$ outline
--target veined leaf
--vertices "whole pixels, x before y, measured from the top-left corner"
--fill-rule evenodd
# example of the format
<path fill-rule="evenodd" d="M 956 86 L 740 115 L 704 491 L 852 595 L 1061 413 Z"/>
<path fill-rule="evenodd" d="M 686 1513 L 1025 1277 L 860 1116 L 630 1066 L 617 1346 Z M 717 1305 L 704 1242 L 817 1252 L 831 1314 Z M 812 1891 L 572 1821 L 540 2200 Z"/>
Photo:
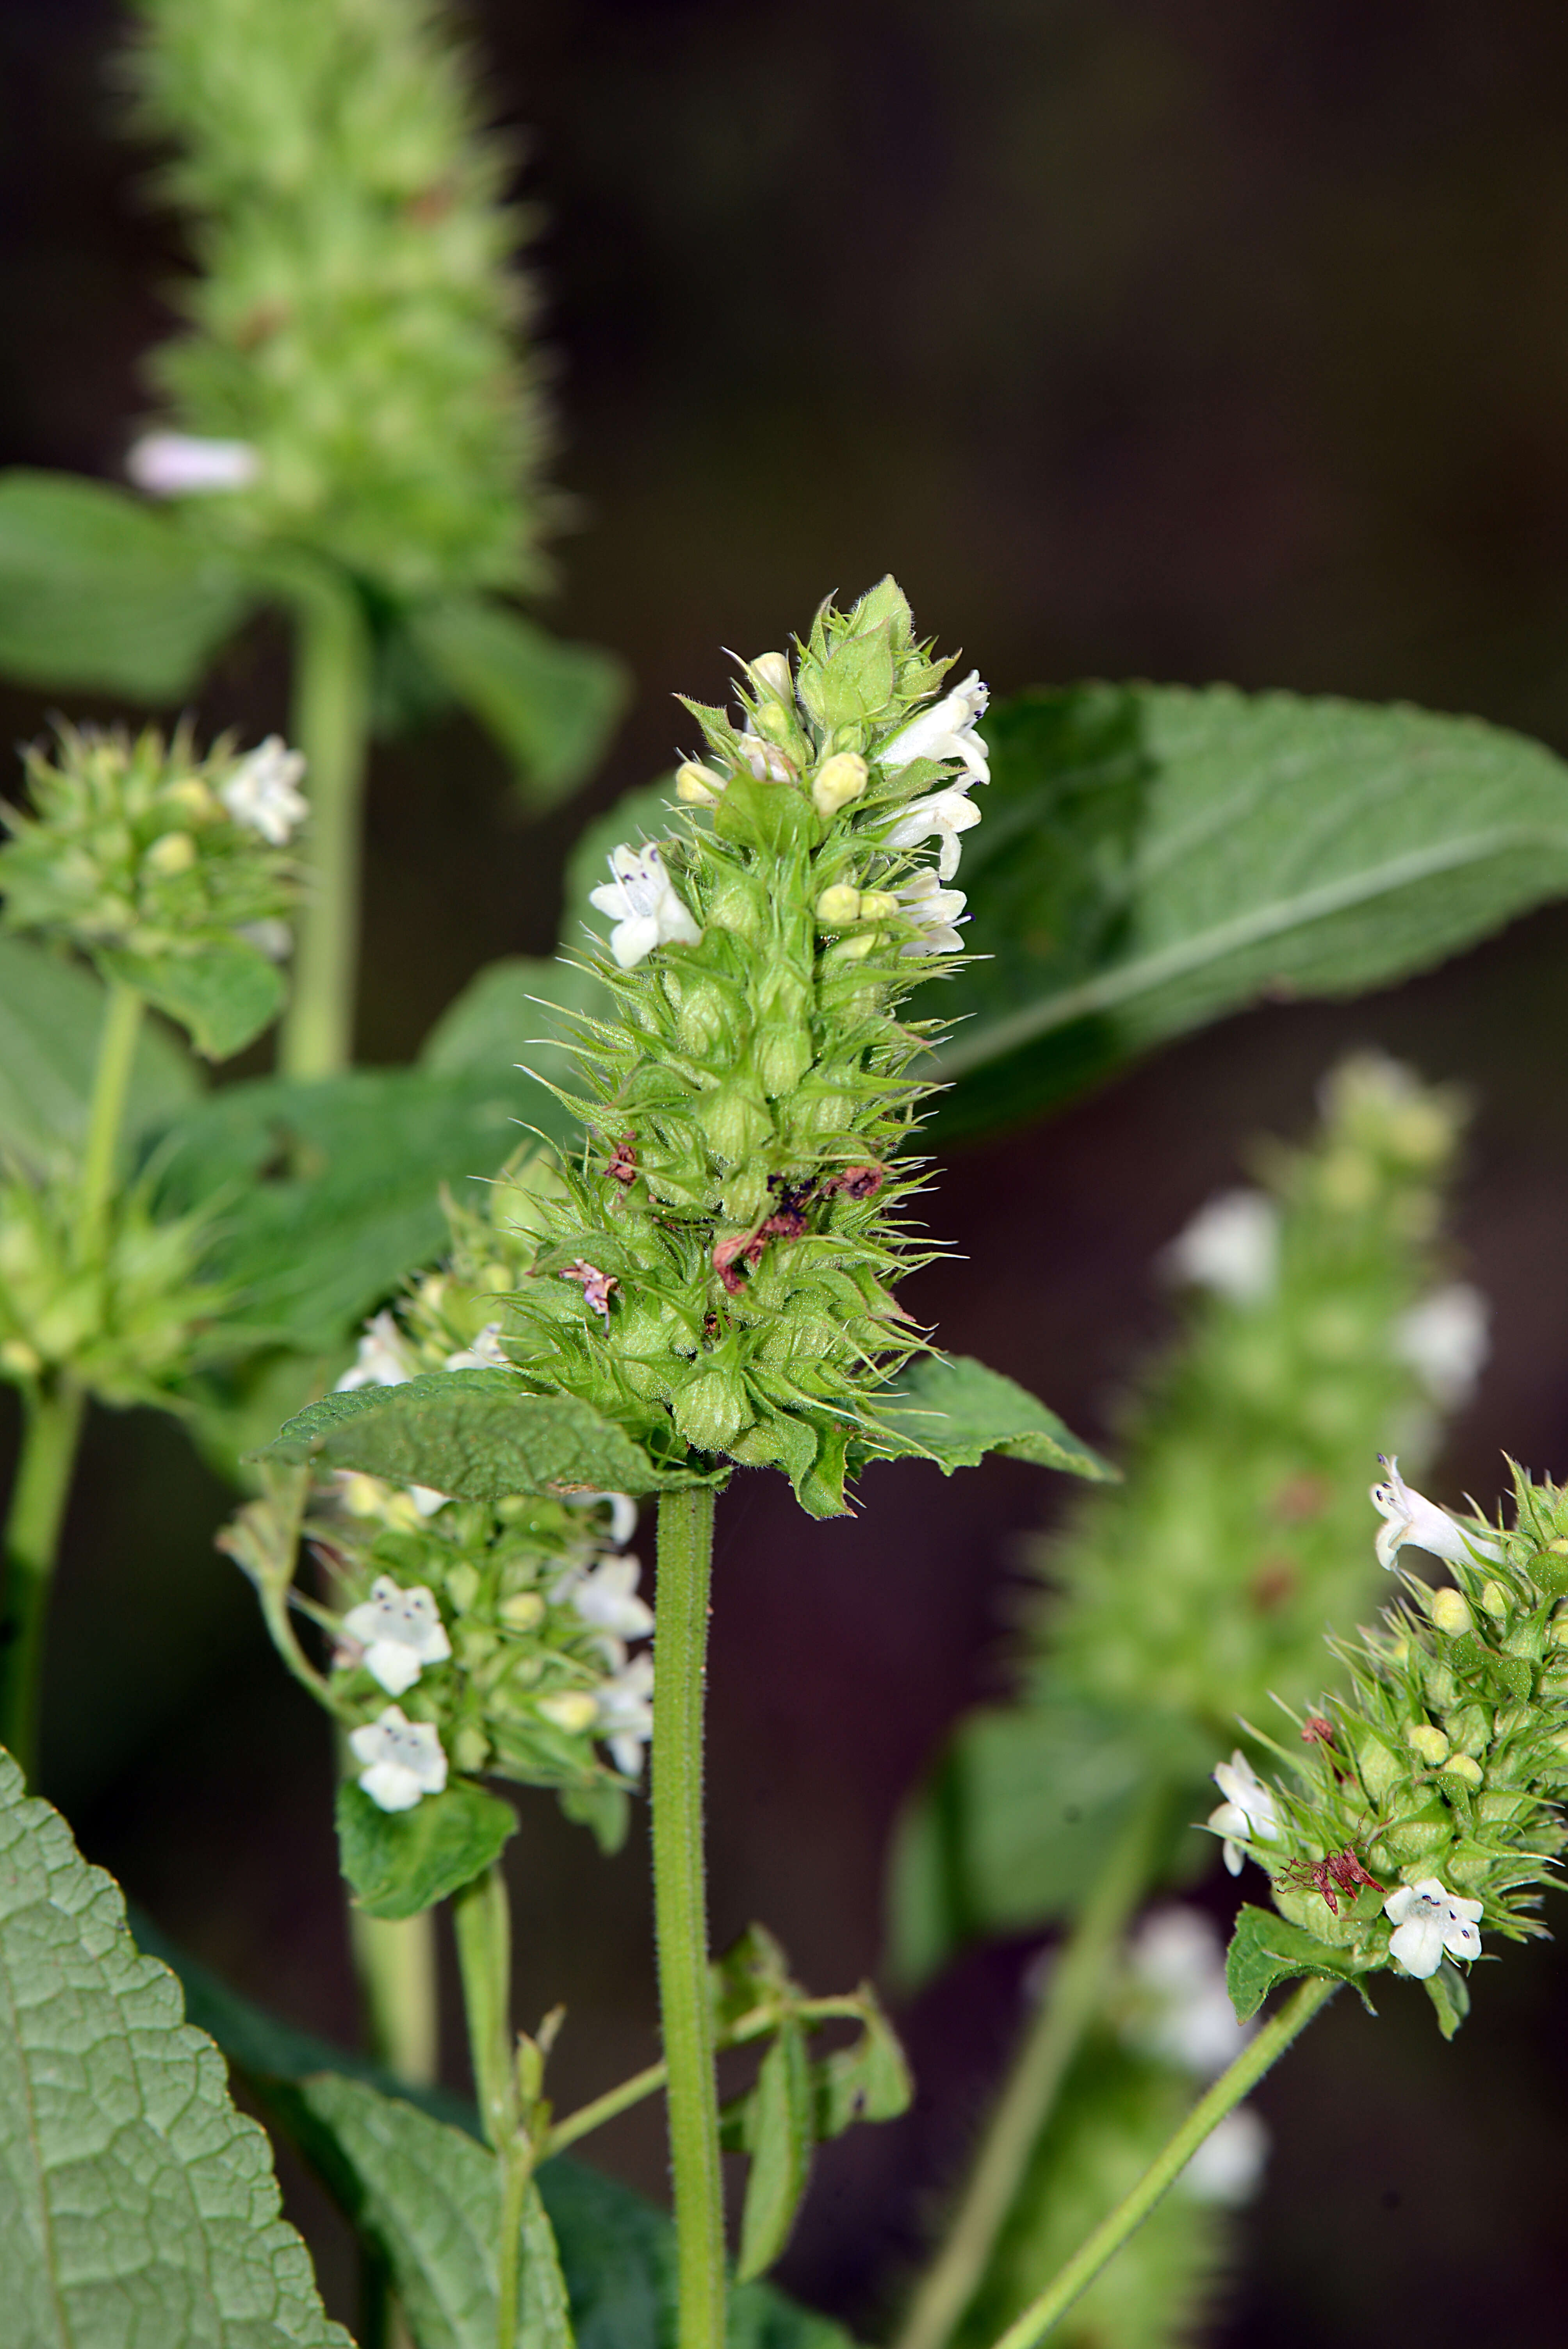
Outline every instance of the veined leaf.
<path fill-rule="evenodd" d="M 211 942 L 195 953 L 148 957 L 122 950 L 102 951 L 99 959 L 107 975 L 134 986 L 155 1008 L 187 1030 L 198 1051 L 212 1061 L 229 1059 L 255 1039 L 277 1017 L 286 997 L 285 980 L 278 967 L 254 947 L 236 938 Z"/>
<path fill-rule="evenodd" d="M 263 1455 L 294 1463 L 317 1454 L 327 1465 L 353 1468 L 400 1484 L 420 1484 L 465 1498 L 494 1501 L 520 1493 L 560 1495 L 585 1491 L 640 1492 L 703 1481 L 683 1471 L 661 1472 L 624 1432 L 575 1397 L 535 1397 L 520 1392 L 514 1374 L 500 1370 L 474 1369 L 428 1374 L 391 1388 L 370 1387 L 328 1395 L 289 1422 Z"/>
<path fill-rule="evenodd" d="M 258 599 L 256 585 L 228 557 L 206 545 L 181 519 L 108 485 L 73 476 L 18 470 L 0 477 L 0 670 L 44 687 L 109 692 L 150 703 L 176 702 L 196 687 L 211 657 Z"/>
<path fill-rule="evenodd" d="M 1271 1991 L 1279 1983 L 1305 1975 L 1356 1983 L 1366 2004 L 1370 2005 L 1350 1951 L 1329 1946 L 1276 1913 L 1247 1903 L 1239 1910 L 1226 1960 L 1226 1983 L 1239 2021 L 1245 2023 L 1255 2014 Z"/>
<path fill-rule="evenodd" d="M 1119 1481 L 1119 1471 L 1070 1433 L 1056 1415 L 1016 1382 L 971 1358 L 935 1354 L 918 1358 L 878 1400 L 878 1415 L 906 1441 L 910 1452 L 934 1457 L 945 1475 L 974 1464 L 992 1452 L 1052 1467 L 1097 1482 Z"/>
<path fill-rule="evenodd" d="M 421 1046 L 419 1066 L 438 1075 L 466 1075 L 511 1070 L 521 1065 L 545 1080 L 570 1087 L 575 1068 L 555 1030 L 555 1009 L 599 1011 L 604 992 L 590 974 L 563 960 L 511 956 L 483 967 L 449 1007 Z"/>
<path fill-rule="evenodd" d="M 937 1112 L 938 1132 L 956 1133 L 1031 1114 L 1136 1052 L 1266 995 L 1343 995 L 1387 983 L 1436 962 L 1568 886 L 1568 766 L 1538 743 L 1469 719 L 1336 700 L 1135 685 L 1030 691 L 992 709 L 985 721 L 995 780 L 976 796 L 985 822 L 965 838 L 962 878 L 971 904 L 970 944 L 986 956 L 956 979 L 942 1009 L 968 1015 L 938 1061 L 955 1089 Z"/>
<path fill-rule="evenodd" d="M 423 605 L 410 615 L 408 624 L 415 644 L 453 695 L 470 709 L 511 760 L 531 804 L 548 807 L 574 789 L 594 768 L 630 698 L 630 678 L 623 662 L 608 651 L 556 638 L 508 605 L 490 600 L 450 598 Z"/>
<path fill-rule="evenodd" d="M 83 1145 L 104 1009 L 105 989 L 92 973 L 41 946 L 0 933 L 0 1153 L 13 1153 L 40 1174 L 67 1165 Z M 144 1022 L 134 1063 L 127 1122 L 133 1135 L 170 1118 L 196 1096 L 200 1081 L 189 1058 L 165 1031 Z"/>
<path fill-rule="evenodd" d="M 117 2349 L 134 2339 L 196 2349 L 353 2349 L 347 2335 L 325 2316 L 302 2241 L 282 2218 L 265 2137 L 232 2106 L 218 2050 L 183 2020 L 179 1985 L 161 1964 L 138 1953 L 126 1930 L 123 1901 L 110 1878 L 81 1860 L 63 1820 L 43 1802 L 26 1799 L 16 1764 L 0 1754 L 0 2275 L 5 2279 L 4 2337 L 29 2349 Z"/>
<path fill-rule="evenodd" d="M 346 1783 L 337 1789 L 336 1817 L 342 1870 L 356 1896 L 356 1905 L 375 1916 L 396 1920 L 418 1914 L 462 1887 L 491 1864 L 518 1826 L 511 1805 L 467 1781 L 455 1780 L 438 1794 L 427 1795 L 407 1812 L 387 1813 L 356 1785 Z"/>

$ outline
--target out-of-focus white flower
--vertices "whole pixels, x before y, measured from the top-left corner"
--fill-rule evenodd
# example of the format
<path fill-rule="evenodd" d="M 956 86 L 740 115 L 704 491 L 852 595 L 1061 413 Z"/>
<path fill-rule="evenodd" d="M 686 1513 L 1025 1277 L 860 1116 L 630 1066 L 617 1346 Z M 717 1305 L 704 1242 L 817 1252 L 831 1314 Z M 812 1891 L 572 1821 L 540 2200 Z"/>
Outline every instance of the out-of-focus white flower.
<path fill-rule="evenodd" d="M 365 1764 L 357 1782 L 371 1800 L 387 1812 L 399 1812 L 414 1808 L 425 1795 L 442 1792 L 447 1783 L 448 1763 L 435 1727 L 426 1723 L 410 1723 L 396 1703 L 386 1708 L 375 1722 L 352 1731 L 348 1742 L 356 1759 Z"/>
<path fill-rule="evenodd" d="M 1238 1187 L 1209 1201 L 1161 1254 L 1161 1266 L 1173 1281 L 1209 1288 L 1240 1306 L 1263 1302 L 1273 1294 L 1278 1280 L 1280 1219 L 1275 1201 L 1261 1191 Z"/>
<path fill-rule="evenodd" d="M 931 792 L 908 803 L 882 835 L 884 844 L 891 850 L 909 850 L 934 834 L 939 840 L 938 871 L 943 883 L 951 882 L 958 868 L 961 852 L 959 835 L 982 822 L 981 811 L 965 796 L 969 778 L 964 783 Z"/>
<path fill-rule="evenodd" d="M 1470 1398 L 1490 1352 L 1490 1309 L 1487 1299 L 1473 1285 L 1459 1282 L 1444 1287 L 1401 1317 L 1395 1329 L 1395 1351 L 1418 1372 L 1439 1406 L 1449 1411 L 1459 1409 Z"/>
<path fill-rule="evenodd" d="M 1464 1529 L 1449 1514 L 1407 1485 L 1398 1468 L 1397 1458 L 1379 1457 L 1388 1475 L 1369 1489 L 1369 1497 L 1386 1522 L 1377 1537 L 1376 1549 L 1378 1561 L 1386 1569 L 1394 1569 L 1399 1549 L 1408 1544 L 1455 1565 L 1472 1564 L 1478 1557 L 1498 1562 L 1504 1553 L 1494 1542 Z"/>
<path fill-rule="evenodd" d="M 1484 1904 L 1451 1895 L 1436 1877 L 1397 1888 L 1384 1902 L 1384 1912 L 1398 1928 L 1390 1938 L 1390 1954 L 1414 1977 L 1426 1980 L 1437 1972 L 1445 1952 L 1457 1959 L 1472 1960 L 1480 1955 L 1481 1944 L 1478 1928 Z"/>
<path fill-rule="evenodd" d="M 406 1342 L 390 1309 L 383 1309 L 366 1323 L 358 1342 L 356 1361 L 336 1383 L 335 1392 L 347 1392 L 370 1385 L 393 1386 L 409 1381 L 416 1373 Z"/>
<path fill-rule="evenodd" d="M 424 1665 L 449 1660 L 452 1650 L 433 1594 L 427 1586 L 405 1588 L 385 1574 L 373 1583 L 370 1598 L 350 1610 L 344 1619 L 344 1631 L 363 1646 L 365 1666 L 389 1695 L 399 1696 L 418 1679 Z"/>
<path fill-rule="evenodd" d="M 1177 2181 L 1179 2189 L 1199 2201 L 1237 2209 L 1252 2200 L 1259 2189 L 1270 2147 L 1270 2135 L 1265 2124 L 1249 2106 L 1242 2106 L 1223 2117 L 1186 2164 Z"/>
<path fill-rule="evenodd" d="M 639 1559 L 625 1553 L 601 1559 L 591 1571 L 573 1578 L 567 1593 L 571 1605 L 583 1620 L 605 1636 L 611 1661 L 617 1668 L 624 1663 L 624 1641 L 643 1638 L 654 1630 L 654 1611 L 637 1593 L 641 1571 Z"/>
<path fill-rule="evenodd" d="M 966 901 L 965 893 L 941 887 L 937 874 L 926 869 L 893 893 L 908 917 L 918 926 L 919 936 L 901 949 L 904 956 L 922 956 L 962 950 L 963 941 L 955 924 L 964 916 Z"/>
<path fill-rule="evenodd" d="M 262 462 L 259 451 L 251 444 L 235 440 L 200 437 L 162 429 L 143 435 L 132 445 L 126 458 L 126 474 L 134 486 L 150 497 L 164 498 L 238 492 L 253 485 L 260 476 Z"/>
<path fill-rule="evenodd" d="M 490 1367 L 510 1368 L 508 1359 L 500 1342 L 501 1325 L 498 1320 L 485 1324 L 469 1346 L 448 1356 L 444 1367 L 449 1371 Z"/>
<path fill-rule="evenodd" d="M 289 959 L 294 950 L 294 932 L 290 923 L 280 917 L 265 917 L 238 926 L 235 933 L 239 938 L 253 946 L 272 962 L 281 963 Z"/>
<path fill-rule="evenodd" d="M 235 823 L 259 834 L 275 848 L 284 845 L 309 813 L 308 802 L 297 788 L 306 771 L 306 758 L 274 733 L 242 760 L 220 787 L 219 795 Z"/>
<path fill-rule="evenodd" d="M 653 1734 L 652 1698 L 654 1684 L 654 1660 L 645 1651 L 634 1658 L 619 1673 L 601 1685 L 597 1693 L 599 1733 L 608 1744 L 617 1770 L 630 1779 L 641 1773 L 645 1748 Z"/>
<path fill-rule="evenodd" d="M 1256 2026 L 1239 2023 L 1226 1987 L 1223 1950 L 1212 1924 L 1199 1909 L 1174 1905 L 1156 1912 L 1145 1921 L 1132 1940 L 1129 1955 L 1133 1983 L 1140 1996 L 1128 2034 L 1150 2052 L 1201 2078 L 1217 2077 L 1243 2048 Z"/>
<path fill-rule="evenodd" d="M 988 748 L 974 729 L 988 704 L 989 691 L 975 671 L 927 709 L 917 714 L 876 753 L 878 763 L 895 772 L 920 758 L 961 761 L 966 781 L 989 781 Z"/>
<path fill-rule="evenodd" d="M 1243 1751 L 1235 1749 L 1229 1763 L 1216 1765 L 1212 1775 L 1226 1799 L 1211 1813 L 1206 1825 L 1224 1838 L 1222 1852 L 1225 1868 L 1233 1876 L 1240 1874 L 1243 1859 L 1243 1841 L 1273 1842 L 1279 1837 L 1278 1816 L 1272 1791 L 1258 1777 Z"/>
<path fill-rule="evenodd" d="M 582 1491 L 562 1495 L 569 1506 L 588 1507 L 608 1503 L 611 1507 L 611 1539 L 617 1547 L 623 1547 L 635 1530 L 638 1515 L 636 1503 L 627 1495 L 603 1491 Z"/>
<path fill-rule="evenodd" d="M 700 928 L 669 879 L 658 844 L 651 843 L 639 852 L 623 843 L 613 851 L 609 859 L 614 879 L 590 891 L 590 902 L 599 910 L 612 916 L 615 924 L 610 938 L 611 952 L 621 968 L 632 968 L 658 945 L 676 941 L 696 944 L 701 936 Z"/>

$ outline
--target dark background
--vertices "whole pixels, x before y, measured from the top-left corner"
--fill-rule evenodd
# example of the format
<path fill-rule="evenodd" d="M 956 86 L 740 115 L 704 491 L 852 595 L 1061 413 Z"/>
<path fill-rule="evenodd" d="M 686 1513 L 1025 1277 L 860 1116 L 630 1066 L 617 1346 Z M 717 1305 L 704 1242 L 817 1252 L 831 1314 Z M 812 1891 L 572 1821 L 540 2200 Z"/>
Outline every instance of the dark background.
<path fill-rule="evenodd" d="M 680 738 L 671 692 L 723 695 L 722 643 L 752 653 L 892 567 L 929 629 L 1004 689 L 1095 673 L 1329 690 L 1479 712 L 1568 748 L 1568 17 L 1558 0 L 845 0 L 779 6 L 496 0 L 474 11 L 497 118 L 529 128 L 528 188 L 551 212 L 542 250 L 579 533 L 562 543 L 553 624 L 627 655 L 639 695 L 593 803 L 656 772 Z M 1464 1248 L 1496 1305 L 1497 1355 L 1437 1489 L 1493 1495 L 1503 1445 L 1542 1472 L 1568 1468 L 1563 1035 L 1568 915 L 1549 911 L 1418 985 L 1350 1007 L 1263 1009 L 1167 1051 L 1049 1125 L 954 1160 L 934 1213 L 962 1252 L 911 1300 L 1092 1435 L 1166 1315 L 1148 1263 L 1260 1128 L 1301 1129 L 1317 1074 L 1346 1042 L 1373 1039 L 1473 1088 L 1478 1112 L 1460 1219 Z M 353 2032 L 322 1723 L 275 1668 L 238 1577 L 209 1547 L 228 1500 L 165 1420 L 99 1417 L 71 1518 L 51 1667 L 46 1781 L 85 1843 L 179 1939 L 296 2020 Z M 810 1526 L 773 1479 L 743 1477 L 722 1510 L 711 1716 L 714 1932 L 765 1919 L 817 1989 L 845 1987 L 877 1963 L 882 1857 L 895 1806 L 954 1714 L 998 1681 L 1010 1543 L 1060 1504 L 1049 1477 L 999 1463 L 948 1485 L 921 1468 L 875 1472 L 856 1523 Z M 1390 1988 L 1377 2023 L 1341 2002 L 1266 2088 L 1277 2147 L 1219 2337 L 1231 2345 L 1379 2344 L 1414 2324 L 1429 2349 L 1557 2344 L 1568 2268 L 1559 2187 L 1568 2020 L 1561 1957 L 1546 1947 L 1483 1971 L 1461 2040 L 1443 2049 L 1419 1994 Z M 144 203 L 106 90 L 115 12 L 82 0 L 5 0 L 0 9 L 0 457 L 113 477 L 140 412 L 139 357 L 161 332 L 176 233 Z M 403 1058 L 474 967 L 552 943 L 561 859 L 586 803 L 528 829 L 480 739 L 459 724 L 378 755 L 371 803 L 363 1054 Z M 906 2124 L 853 2135 L 827 2155 L 782 2281 L 873 2334 L 1017 2026 L 1024 1949 L 971 1959 L 905 2018 L 923 2093 Z M 526 1800 L 517 1854 L 524 2017 L 571 1993 L 558 2090 L 570 2103 L 650 2057 L 654 2015 L 643 1842 L 605 1866 L 544 1798 Z M 230 655 L 201 714 L 259 733 L 284 719 L 282 648 L 262 631 Z M 598 2139 L 594 2157 L 657 2192 L 663 2158 L 652 2108 Z M 350 2267 L 335 2223 L 291 2169 L 291 2196 L 344 2310 Z M 5 691 L 0 735 L 31 736 L 45 704 Z"/>

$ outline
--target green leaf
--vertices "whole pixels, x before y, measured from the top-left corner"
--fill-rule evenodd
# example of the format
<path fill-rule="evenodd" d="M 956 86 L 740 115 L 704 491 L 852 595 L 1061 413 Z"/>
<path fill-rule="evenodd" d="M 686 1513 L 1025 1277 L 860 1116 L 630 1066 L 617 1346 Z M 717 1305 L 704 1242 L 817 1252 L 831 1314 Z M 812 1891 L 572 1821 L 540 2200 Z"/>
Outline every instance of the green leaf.
<path fill-rule="evenodd" d="M 1117 1470 L 1069 1432 L 1056 1415 L 1013 1381 L 970 1358 L 935 1354 L 918 1358 L 878 1400 L 879 1415 L 903 1441 L 906 1454 L 933 1457 L 948 1475 L 960 1467 L 975 1465 L 991 1451 L 1052 1467 L 1097 1482 L 1119 1481 Z"/>
<path fill-rule="evenodd" d="M 1445 1958 L 1440 1962 L 1437 1972 L 1426 1979 L 1424 1985 L 1436 2011 L 1441 2033 L 1445 2040 L 1451 2040 L 1469 2013 L 1470 2002 L 1468 1982 L 1454 1965 Z"/>
<path fill-rule="evenodd" d="M 637 1494 L 697 1480 L 684 1472 L 662 1473 L 624 1432 L 576 1398 L 521 1393 L 515 1375 L 502 1370 L 474 1369 L 431 1373 L 394 1387 L 367 1387 L 326 1396 L 288 1423 L 262 1455 L 293 1463 L 318 1454 L 325 1465 L 357 1469 L 398 1484 L 421 1484 L 464 1498 L 495 1501 L 521 1492 L 560 1495 L 595 1489 Z"/>
<path fill-rule="evenodd" d="M 457 698 L 469 708 L 514 763 L 531 805 L 550 806 L 571 792 L 596 766 L 630 698 L 630 678 L 623 662 L 597 647 L 562 642 L 498 602 L 455 597 L 420 606 L 410 617 L 409 629 L 418 648 Z"/>
<path fill-rule="evenodd" d="M 336 1816 L 342 1872 L 355 1892 L 356 1906 L 374 1916 L 397 1919 L 419 1914 L 490 1867 L 518 1826 L 512 1806 L 469 1782 L 454 1778 L 440 1794 L 426 1795 L 410 1810 L 390 1814 L 381 1809 L 356 1784 L 344 1783 L 337 1792 Z"/>
<path fill-rule="evenodd" d="M 938 1112 L 938 1130 L 951 1133 L 1028 1115 L 1147 1047 L 1268 995 L 1343 995 L 1382 985 L 1436 962 L 1568 886 L 1568 767 L 1539 744 L 1468 719 L 1326 699 L 1133 685 L 1029 691 L 987 713 L 994 781 L 975 797 L 985 821 L 965 839 L 963 872 L 978 961 L 954 981 L 943 1010 L 968 1015 L 939 1062 L 956 1088 Z"/>
<path fill-rule="evenodd" d="M 265 2137 L 232 2106 L 217 2049 L 183 2021 L 179 1986 L 164 1967 L 137 1951 L 126 1930 L 123 1901 L 111 1879 L 82 1860 L 61 1817 L 44 1803 L 26 1798 L 17 1765 L 0 1754 L 0 2273 L 5 2279 L 5 2338 L 28 2349 L 114 2349 L 133 2340 L 225 2349 L 353 2349 L 347 2335 L 324 2314 L 303 2242 L 282 2220 Z"/>
<path fill-rule="evenodd" d="M 847 2048 L 835 2051 L 814 2065 L 815 2133 L 820 2141 L 839 2136 L 857 2121 L 877 2122 L 898 2117 L 913 2101 L 913 2085 L 903 2049 L 869 1984 L 861 1987 L 865 2024 L 859 2037 Z"/>
<path fill-rule="evenodd" d="M 750 2282 L 774 2264 L 787 2245 L 809 2178 L 814 2136 L 814 2095 L 804 2033 L 794 2018 L 785 2015 L 760 2065 L 757 2082 L 748 2100 L 746 2141 L 750 2156 L 737 2271 L 739 2281 Z"/>
<path fill-rule="evenodd" d="M 173 1215 L 216 1202 L 221 1215 L 211 1273 L 242 1292 L 226 1326 L 238 1343 L 286 1345 L 306 1353 L 339 1349 L 367 1312 L 395 1291 L 407 1272 L 441 1254 L 448 1238 L 438 1192 L 444 1182 L 462 1195 L 470 1182 L 487 1179 L 518 1145 L 521 1123 L 552 1133 L 564 1126 L 563 1115 L 543 1087 L 505 1067 L 477 1074 L 437 1074 L 425 1070 L 361 1071 L 313 1083 L 267 1079 L 224 1086 L 166 1131 L 158 1158 L 160 1212 Z"/>
<path fill-rule="evenodd" d="M 187 1030 L 198 1051 L 212 1061 L 231 1058 L 266 1029 L 282 1009 L 287 993 L 284 976 L 277 966 L 253 946 L 237 939 L 212 942 L 192 953 L 148 957 L 124 950 L 102 950 L 97 957 L 106 975 L 133 986 L 156 1008 Z"/>
<path fill-rule="evenodd" d="M 1266 1996 L 1279 1982 L 1305 1975 L 1339 1981 L 1357 1981 L 1359 1971 L 1347 1951 L 1332 1948 L 1274 1912 L 1246 1904 L 1239 1910 L 1226 1961 L 1227 1987 L 1239 2021 L 1247 2023 L 1258 2011 Z M 1363 1987 L 1362 2000 L 1370 2007 Z"/>
<path fill-rule="evenodd" d="M 523 1065 L 547 1081 L 570 1085 L 577 1068 L 558 1034 L 554 1011 L 598 1010 L 603 1008 L 604 991 L 590 973 L 563 960 L 512 956 L 485 966 L 447 1009 L 420 1048 L 420 1067 L 438 1075 L 483 1074 Z"/>
<path fill-rule="evenodd" d="M 13 1154 L 38 1174 L 60 1171 L 74 1160 L 83 1145 L 104 1009 L 104 988 L 95 975 L 44 947 L 0 933 L 0 1153 Z M 187 1055 L 167 1033 L 144 1022 L 133 1071 L 126 1124 L 133 1135 L 167 1120 L 196 1095 L 200 1081 Z"/>
<path fill-rule="evenodd" d="M 37 686 L 115 693 L 150 703 L 175 702 L 193 690 L 217 648 L 232 635 L 257 599 L 255 585 L 232 560 L 208 546 L 181 520 L 114 488 L 72 476 L 17 470 L 0 476 L 0 670 Z"/>

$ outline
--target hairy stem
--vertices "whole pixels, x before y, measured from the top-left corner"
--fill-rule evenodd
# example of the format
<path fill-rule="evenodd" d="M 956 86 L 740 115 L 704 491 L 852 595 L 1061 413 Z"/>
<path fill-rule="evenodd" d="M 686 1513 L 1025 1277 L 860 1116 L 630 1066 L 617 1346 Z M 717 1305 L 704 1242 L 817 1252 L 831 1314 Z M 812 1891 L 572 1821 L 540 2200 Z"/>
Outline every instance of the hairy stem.
<path fill-rule="evenodd" d="M 322 574 L 297 594 L 296 668 L 293 725 L 296 745 L 306 756 L 310 823 L 304 849 L 310 869 L 310 890 L 301 911 L 290 1000 L 283 1029 L 280 1062 L 284 1074 L 313 1079 L 340 1072 L 351 1060 L 359 933 L 362 801 L 369 715 L 369 650 L 364 621 L 351 586 Z"/>
<path fill-rule="evenodd" d="M 1151 2210 L 1219 2122 L 1241 2103 L 1341 1984 L 1326 1978 L 1305 1981 L 1195 2106 L 1130 2192 L 1093 2232 L 1045 2292 L 1026 2307 L 995 2343 L 995 2349 L 1036 2349 Z"/>
<path fill-rule="evenodd" d="M 1054 1966 L 1046 1992 L 1002 2089 L 943 2248 L 918 2287 L 896 2349 L 944 2349 L 980 2284 L 1069 2065 L 1102 2002 L 1109 1961 L 1147 1884 L 1152 1847 L 1168 1799 L 1162 1785 L 1145 1792 L 1110 1848 Z"/>
<path fill-rule="evenodd" d="M 497 2349 L 514 2349 L 521 2280 L 520 2262 L 522 2209 L 536 2158 L 524 2132 L 511 2019 L 511 1910 L 499 1861 L 454 1896 L 453 1917 L 476 2090 L 487 2139 L 497 2158 L 500 2202 L 497 2249 Z"/>
<path fill-rule="evenodd" d="M 677 2245 L 679 2349 L 723 2349 L 726 2321 L 725 2250 L 714 2039 L 708 1978 L 703 1812 L 703 1716 L 714 1510 L 712 1492 L 701 1488 L 664 1493 L 659 1500 L 655 1606 L 655 1668 L 652 1761 L 653 1851 L 662 2031 L 667 2074 L 667 2110 Z"/>
<path fill-rule="evenodd" d="M 25 1402 L 22 1445 L 5 1530 L 5 1582 L 0 1614 L 0 1744 L 9 1750 L 31 1785 L 36 1779 L 40 1689 L 48 1594 L 76 1458 L 85 1404 L 84 1392 L 71 1380 L 63 1378 L 29 1392 Z"/>

